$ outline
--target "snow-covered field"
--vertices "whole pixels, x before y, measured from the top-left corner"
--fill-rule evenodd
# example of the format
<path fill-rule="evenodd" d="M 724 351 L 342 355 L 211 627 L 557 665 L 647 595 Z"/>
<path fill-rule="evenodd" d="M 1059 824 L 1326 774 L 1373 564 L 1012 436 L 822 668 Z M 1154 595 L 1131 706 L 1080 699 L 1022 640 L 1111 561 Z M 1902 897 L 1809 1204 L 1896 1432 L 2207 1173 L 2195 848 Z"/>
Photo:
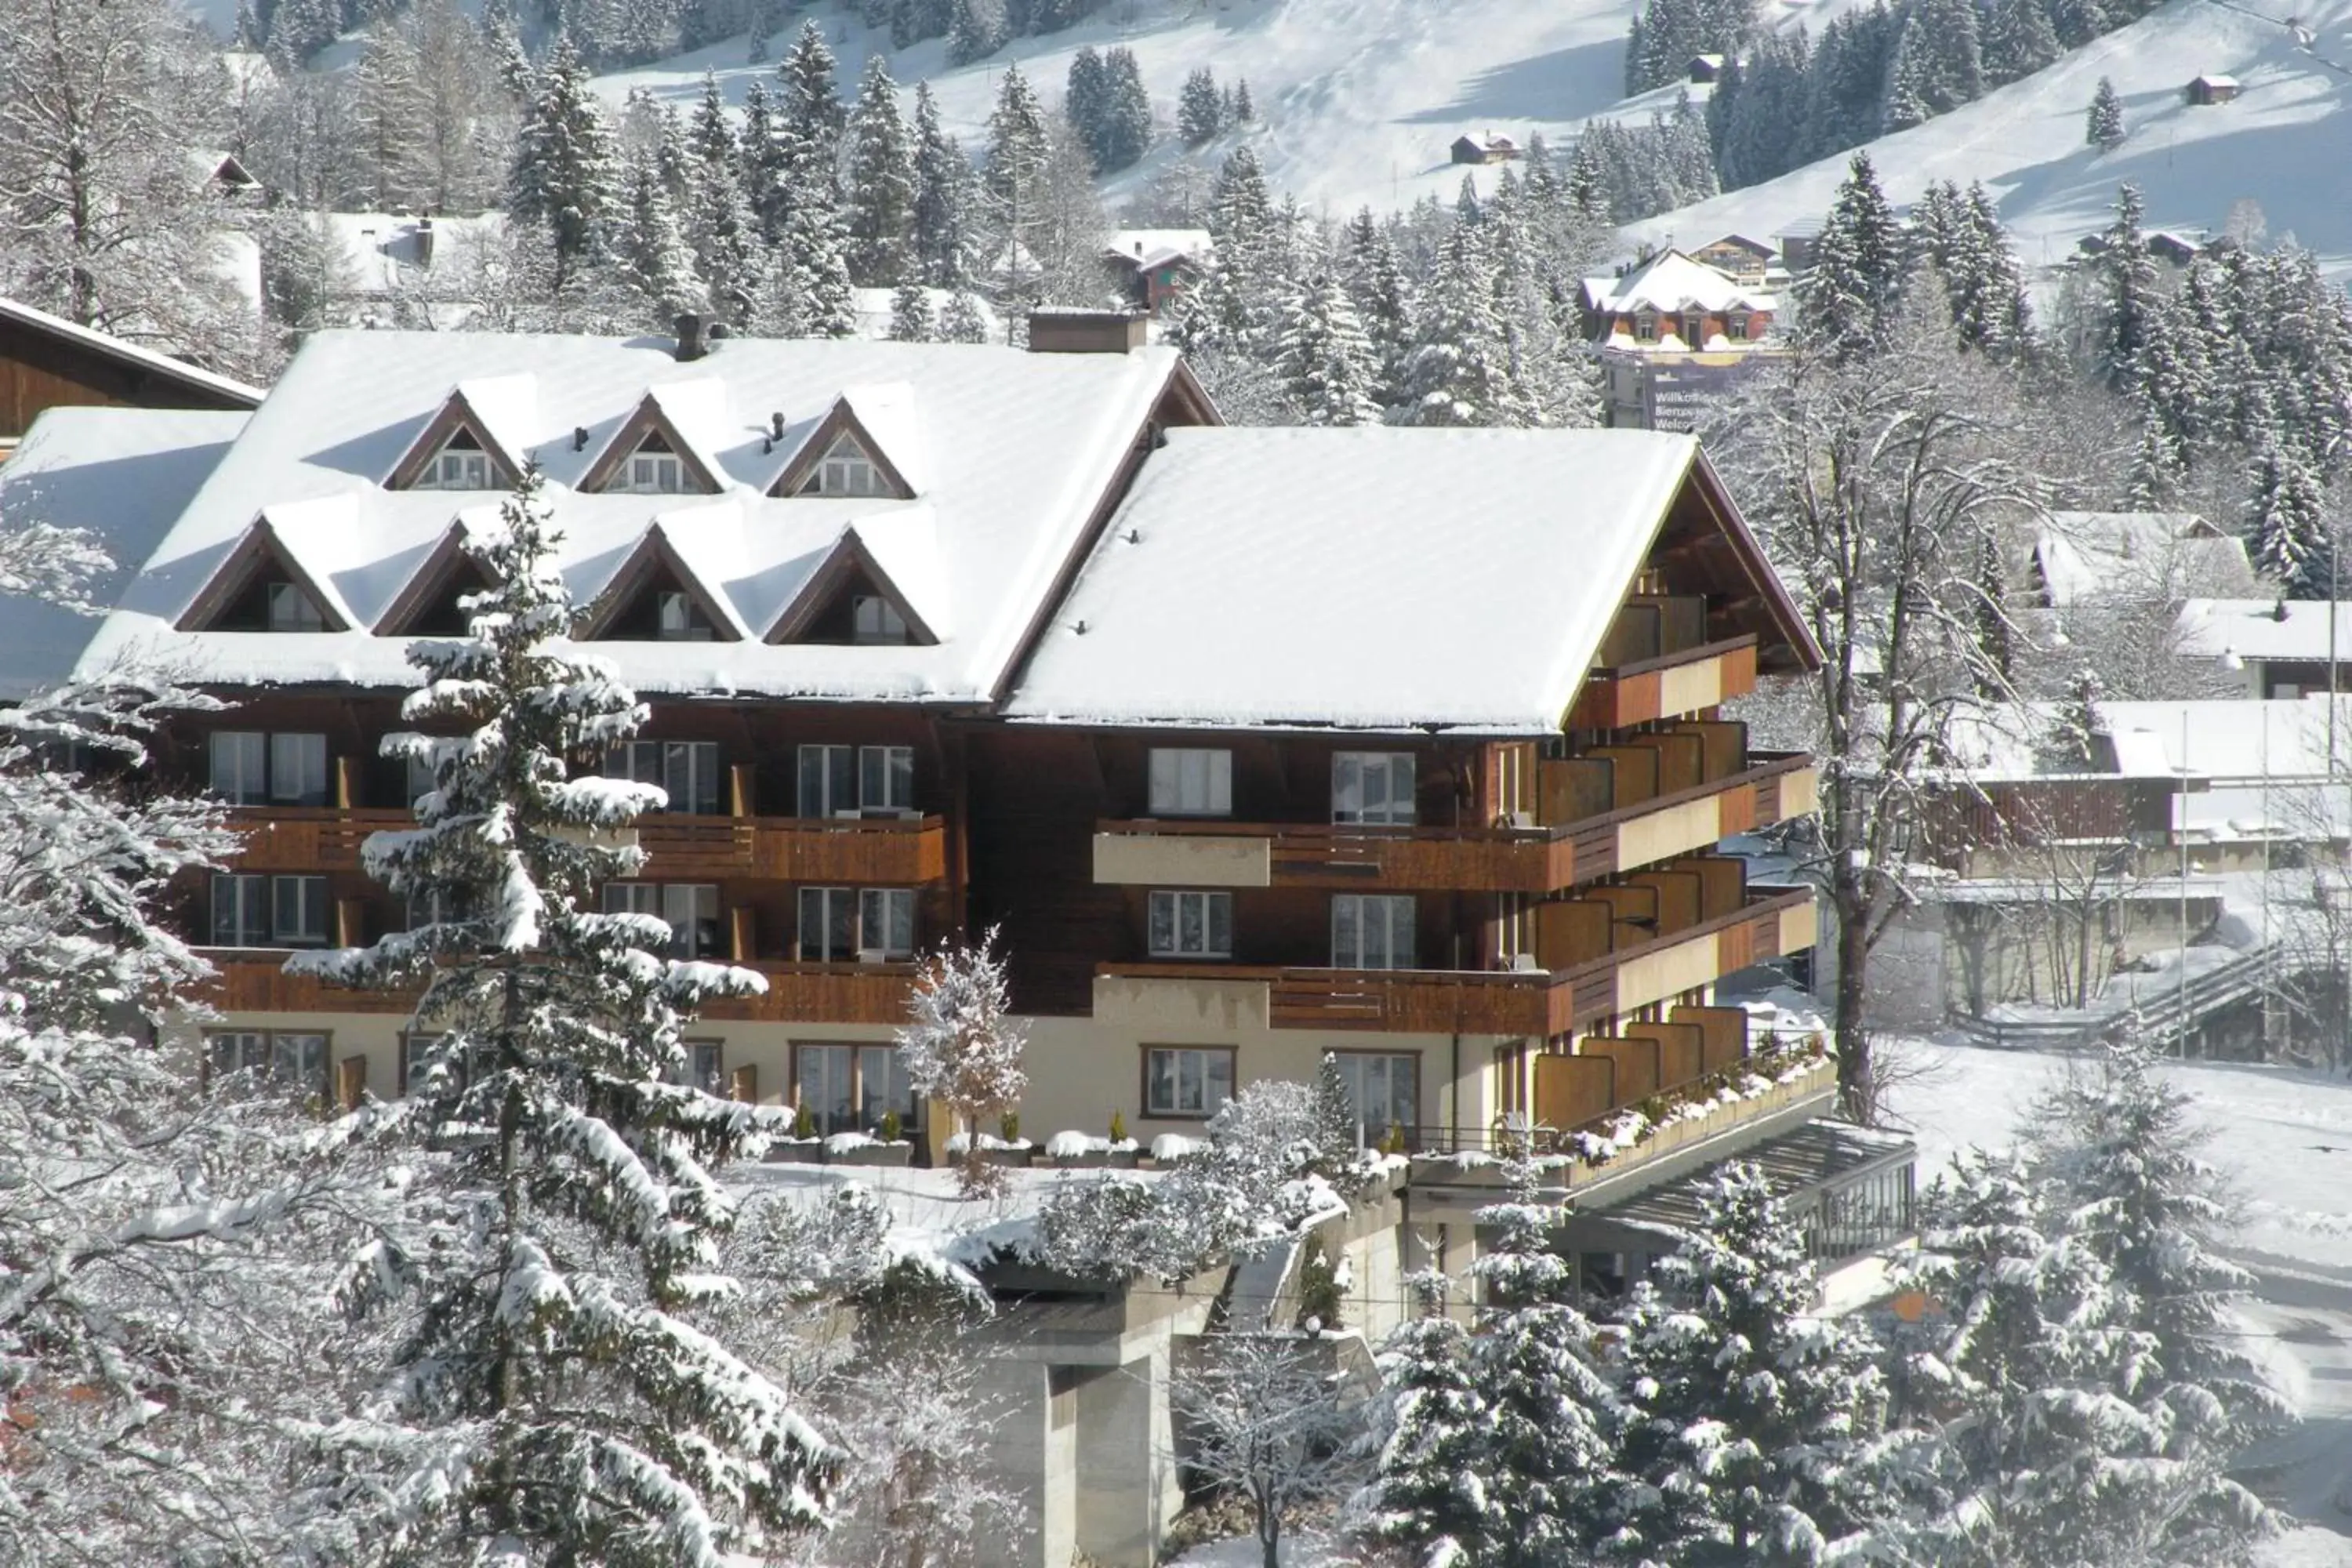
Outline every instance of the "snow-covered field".
<path fill-rule="evenodd" d="M 2279 1568 L 2352 1565 L 2352 1518 L 2336 1509 L 2334 1499 L 2352 1479 L 2352 1084 L 2317 1073 L 2237 1063 L 2166 1063 L 2164 1075 L 2191 1097 L 2211 1137 L 2209 1157 L 2232 1175 L 2243 1202 L 2243 1220 L 2229 1250 L 2258 1276 L 2260 1300 L 2247 1312 L 2249 1331 L 2266 1338 L 2266 1358 L 2305 1415 L 2302 1426 L 2249 1458 L 2264 1492 L 2305 1521 L 2271 1556 Z M 2019 1116 L 2071 1066 L 2067 1057 L 1904 1041 L 1895 1048 L 1915 1072 L 1895 1094 L 1893 1110 L 1913 1125 L 1920 1144 L 1922 1183 L 1960 1147 L 2008 1144 Z"/>

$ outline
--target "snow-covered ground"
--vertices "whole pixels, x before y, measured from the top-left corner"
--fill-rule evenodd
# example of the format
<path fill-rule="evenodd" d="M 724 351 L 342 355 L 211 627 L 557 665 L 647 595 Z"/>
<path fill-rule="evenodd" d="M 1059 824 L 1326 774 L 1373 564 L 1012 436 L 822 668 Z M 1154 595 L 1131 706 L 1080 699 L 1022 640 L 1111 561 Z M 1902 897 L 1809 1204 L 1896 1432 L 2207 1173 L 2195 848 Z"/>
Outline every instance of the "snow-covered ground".
<path fill-rule="evenodd" d="M 2249 1458 L 2249 1468 L 2266 1493 L 2305 1522 L 2269 1559 L 2278 1568 L 2352 1566 L 2352 1518 L 2336 1508 L 2334 1499 L 2352 1479 L 2352 1084 L 2320 1073 L 2232 1063 L 2165 1063 L 2163 1074 L 2190 1096 L 2211 1137 L 2210 1158 L 2231 1173 L 2243 1200 L 2243 1221 L 2234 1233 L 2231 1255 L 2258 1275 L 2260 1299 L 2247 1312 L 2249 1331 L 2266 1337 L 2266 1358 L 2305 1415 L 2302 1426 Z M 2071 1067 L 2066 1056 L 1901 1041 L 1893 1047 L 1909 1073 L 1893 1094 L 1893 1110 L 1916 1131 L 1922 1183 L 1962 1147 L 2009 1143 L 2018 1117 Z"/>

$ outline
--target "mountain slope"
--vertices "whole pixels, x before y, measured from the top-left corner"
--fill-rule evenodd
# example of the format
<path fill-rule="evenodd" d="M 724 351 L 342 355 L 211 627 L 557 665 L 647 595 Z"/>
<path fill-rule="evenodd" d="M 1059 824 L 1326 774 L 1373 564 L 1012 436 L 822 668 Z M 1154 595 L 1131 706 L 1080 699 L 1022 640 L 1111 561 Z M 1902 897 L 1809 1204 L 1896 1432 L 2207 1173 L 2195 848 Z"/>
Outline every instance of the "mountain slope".
<path fill-rule="evenodd" d="M 2306 50 L 2284 21 L 2212 0 L 2174 0 L 2162 9 L 2066 57 L 2046 70 L 1942 117 L 1869 144 L 1882 185 L 1895 203 L 1913 202 L 1931 180 L 1982 181 L 1996 197 L 2022 258 L 2031 264 L 2052 264 L 2073 252 L 2077 237 L 2105 226 L 2119 182 L 2141 185 L 2150 226 L 2221 229 L 2236 199 L 2251 198 L 2263 207 L 2273 239 L 2291 234 L 2316 252 L 2332 276 L 2352 272 L 2351 77 L 2329 62 L 2352 63 L 2352 0 L 2315 0 L 2300 20 L 2314 40 Z M 1843 153 L 1775 179 L 1629 226 L 1637 237 L 1697 245 L 1731 230 L 1768 237 L 1784 224 L 1824 213 L 1848 161 Z M 2084 116 L 2100 76 L 2111 77 L 2125 103 L 2127 140 L 2109 154 L 2084 144 Z M 2187 80 L 2203 72 L 2237 75 L 2243 95 L 2227 106 L 2189 108 L 2181 96 Z"/>

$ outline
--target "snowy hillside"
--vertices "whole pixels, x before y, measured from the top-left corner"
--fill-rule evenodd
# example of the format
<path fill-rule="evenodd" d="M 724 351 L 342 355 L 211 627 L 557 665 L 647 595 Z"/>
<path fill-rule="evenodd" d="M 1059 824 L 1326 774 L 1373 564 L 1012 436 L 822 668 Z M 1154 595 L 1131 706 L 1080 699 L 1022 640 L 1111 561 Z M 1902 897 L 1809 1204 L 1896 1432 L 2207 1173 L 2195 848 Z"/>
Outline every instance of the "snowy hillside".
<path fill-rule="evenodd" d="M 1006 60 L 1016 58 L 1049 102 L 1059 99 L 1072 57 L 1081 46 L 1131 47 L 1162 122 L 1169 121 L 1184 76 L 1204 65 L 1223 83 L 1245 76 L 1260 113 L 1252 135 L 1274 186 L 1335 214 L 1409 204 L 1427 190 L 1451 197 L 1463 171 L 1447 163 L 1447 145 L 1462 132 L 1562 137 L 1585 117 L 1612 109 L 1622 95 L 1623 42 L 1636 0 L 1138 0 L 1051 37 L 1018 39 L 993 57 L 961 68 L 948 68 L 940 39 L 892 53 L 886 38 L 835 7 L 817 10 L 838 55 L 845 90 L 872 52 L 884 52 L 902 84 L 929 79 L 951 131 L 977 141 Z M 740 39 L 646 68 L 604 76 L 598 84 L 615 103 L 639 85 L 673 99 L 697 92 L 705 67 L 718 69 L 733 101 L 767 67 L 750 67 Z M 1111 188 L 1132 189 L 1179 153 L 1171 137 Z"/>
<path fill-rule="evenodd" d="M 2285 24 L 2254 13 L 2284 0 L 2254 0 L 2250 10 L 2211 0 L 2171 0 L 2161 11 L 2067 56 L 2052 68 L 1927 123 L 1870 144 L 1881 184 L 1893 202 L 1912 202 L 1930 181 L 1985 182 L 2027 263 L 2055 263 L 2107 220 L 2118 182 L 2136 181 L 2145 193 L 2149 226 L 2222 229 L 2232 202 L 2246 196 L 2263 206 L 2273 239 L 2292 234 L 2338 277 L 2352 269 L 2352 171 L 2345 153 L 2352 89 L 2352 0 L 2316 0 L 2300 17 L 2313 42 L 2307 50 Z M 1845 170 L 1845 155 L 1631 226 L 1635 235 L 1700 244 L 1729 230 L 1768 237 L 1790 220 L 1821 216 Z M 2110 154 L 2084 144 L 2084 115 L 2100 76 L 2111 77 L 2125 103 L 2128 138 Z M 2245 89 L 2236 102 L 2211 108 L 2188 108 L 2181 88 L 2200 73 L 2235 74 Z"/>

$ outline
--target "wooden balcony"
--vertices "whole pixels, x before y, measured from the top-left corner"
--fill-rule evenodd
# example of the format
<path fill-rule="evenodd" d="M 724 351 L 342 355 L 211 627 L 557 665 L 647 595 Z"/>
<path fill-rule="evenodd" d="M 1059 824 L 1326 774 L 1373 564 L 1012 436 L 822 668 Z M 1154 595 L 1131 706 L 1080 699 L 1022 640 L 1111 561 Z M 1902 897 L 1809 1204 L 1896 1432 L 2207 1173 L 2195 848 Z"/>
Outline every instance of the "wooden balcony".
<path fill-rule="evenodd" d="M 1568 729 L 1611 731 L 1697 712 L 1754 689 L 1757 675 L 1757 638 L 1750 635 L 1612 667 L 1595 668 L 1588 675 L 1566 721 Z"/>
<path fill-rule="evenodd" d="M 1356 891 L 1465 890 L 1543 895 L 1709 847 L 1717 841 L 1813 809 L 1812 773 L 1808 758 L 1792 756 L 1766 759 L 1724 777 L 1555 826 L 1474 829 L 1184 820 L 1109 821 L 1097 825 L 1094 864 L 1097 884 L 1170 887 L 1285 887 Z"/>
<path fill-rule="evenodd" d="M 792 1023 L 898 1025 L 906 1021 L 915 967 L 912 963 L 827 963 L 753 959 L 740 965 L 761 973 L 769 983 L 765 995 L 710 1004 L 703 1012 L 709 1018 Z M 284 950 L 200 949 L 216 971 L 216 977 L 199 991 L 198 999 L 226 1014 L 268 1013 L 404 1015 L 414 1010 L 418 993 L 413 989 L 363 991 L 326 985 L 312 978 L 286 974 Z"/>
<path fill-rule="evenodd" d="M 1097 1016 L 1108 983 L 1121 991 L 1168 988 L 1171 1016 L 1184 1011 L 1278 1028 L 1551 1037 L 1711 983 L 1725 973 L 1813 944 L 1813 896 L 1803 890 L 1749 900 L 1738 910 L 1565 969 L 1514 971 L 1388 971 L 1261 966 L 1223 963 L 1108 963 L 1097 967 Z"/>
<path fill-rule="evenodd" d="M 919 887 L 946 876 L 946 830 L 942 817 L 815 819 L 655 814 L 643 817 L 619 839 L 638 844 L 649 853 L 646 877 L 684 879 L 765 879 L 797 882 Z M 414 826 L 414 816 L 406 810 L 271 807 L 236 807 L 230 819 L 245 835 L 245 846 L 233 859 L 234 868 L 253 871 L 345 871 L 362 869 L 361 846 L 373 832 Z"/>

